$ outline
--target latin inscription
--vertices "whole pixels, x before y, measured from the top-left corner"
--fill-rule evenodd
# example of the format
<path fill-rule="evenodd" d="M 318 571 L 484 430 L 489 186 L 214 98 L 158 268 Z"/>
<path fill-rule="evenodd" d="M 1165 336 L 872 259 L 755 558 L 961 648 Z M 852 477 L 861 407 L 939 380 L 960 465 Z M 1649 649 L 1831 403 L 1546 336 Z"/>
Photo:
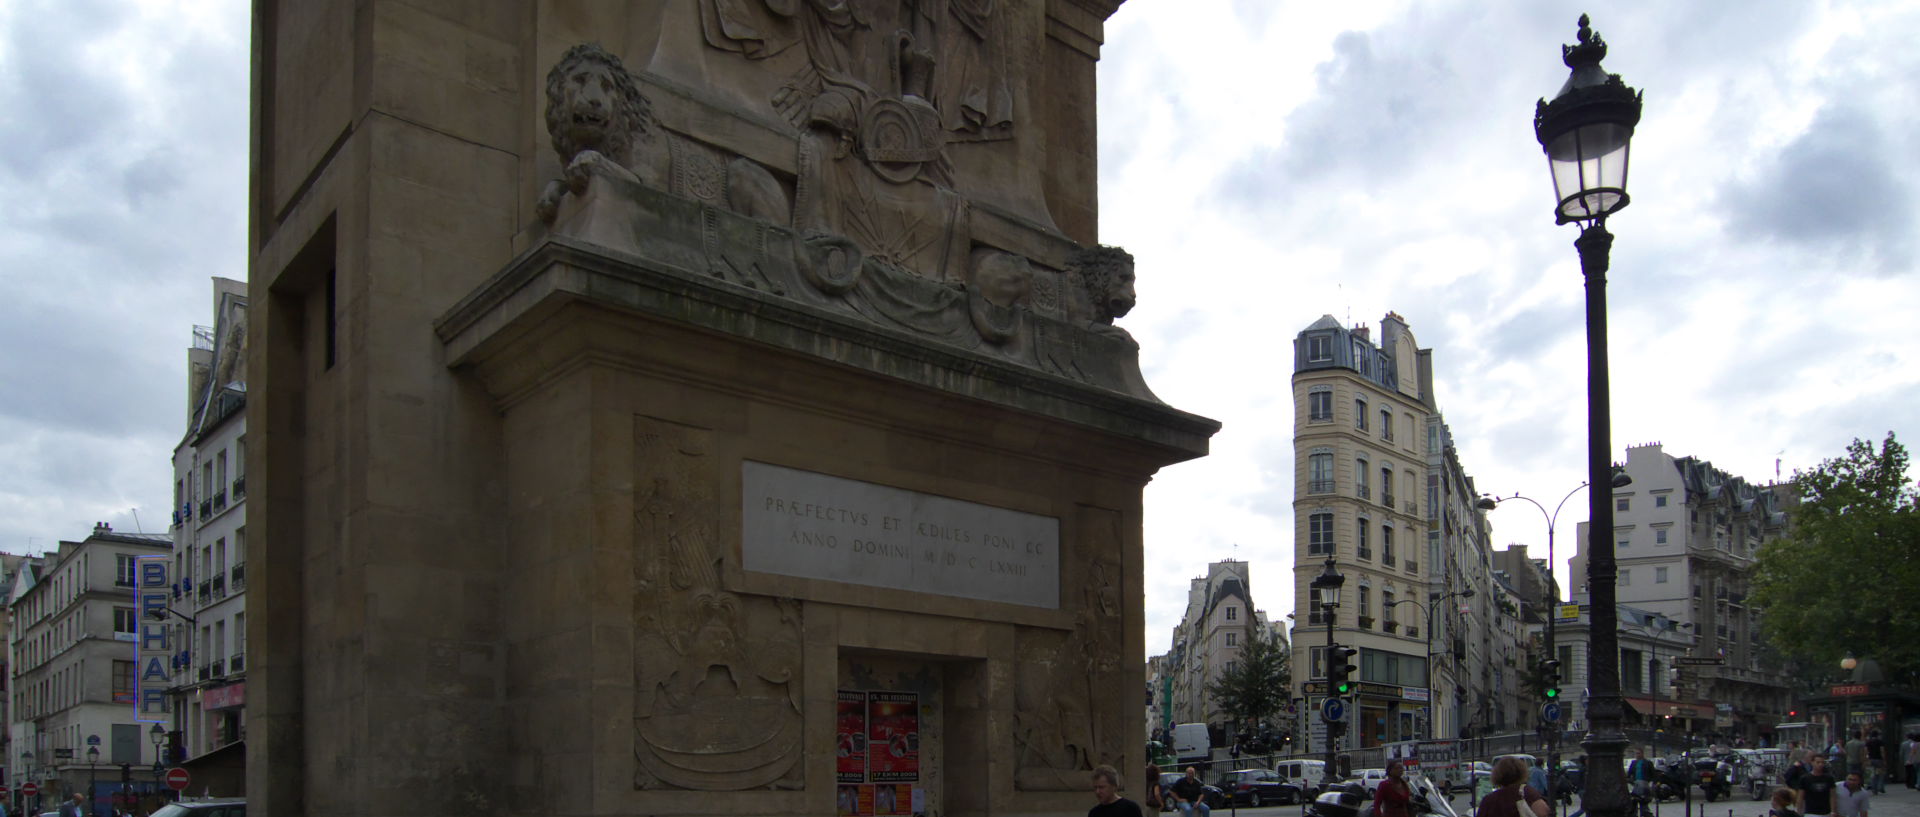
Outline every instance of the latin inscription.
<path fill-rule="evenodd" d="M 747 570 L 1050 608 L 1059 607 L 1059 523 L 1054 518 L 763 463 L 743 462 L 743 565 Z"/>

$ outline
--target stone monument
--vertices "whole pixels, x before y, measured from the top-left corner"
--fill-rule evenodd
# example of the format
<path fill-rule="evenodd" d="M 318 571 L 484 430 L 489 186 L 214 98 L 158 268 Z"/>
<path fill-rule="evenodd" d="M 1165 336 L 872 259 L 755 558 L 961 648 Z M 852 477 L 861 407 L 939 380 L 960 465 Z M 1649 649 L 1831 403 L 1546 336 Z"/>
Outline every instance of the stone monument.
<path fill-rule="evenodd" d="M 1137 342 L 1116 323 L 1135 304 L 1133 257 L 1096 239 L 1093 80 L 1102 24 L 1119 0 L 668 0 L 664 2 L 256 2 L 251 351 L 255 592 L 248 749 L 250 806 L 268 815 L 1082 814 L 1094 765 L 1143 765 L 1141 490 L 1159 467 L 1203 455 L 1217 423 L 1163 405 L 1140 375 Z"/>

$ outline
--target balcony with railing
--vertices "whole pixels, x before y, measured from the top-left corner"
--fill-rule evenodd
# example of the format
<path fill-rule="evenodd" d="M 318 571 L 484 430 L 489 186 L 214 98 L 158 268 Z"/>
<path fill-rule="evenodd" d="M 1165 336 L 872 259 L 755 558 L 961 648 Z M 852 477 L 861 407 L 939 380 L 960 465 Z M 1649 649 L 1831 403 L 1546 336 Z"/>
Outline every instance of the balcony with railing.
<path fill-rule="evenodd" d="M 224 598 L 226 595 L 226 578 L 224 574 L 217 574 L 212 579 L 210 583 L 213 598 Z"/>
<path fill-rule="evenodd" d="M 1382 630 L 1387 633 L 1391 634 L 1397 631 L 1399 625 L 1398 621 L 1388 620 L 1382 624 Z"/>
<path fill-rule="evenodd" d="M 1371 499 L 1370 485 L 1364 484 L 1356 484 L 1356 496 L 1360 499 Z"/>
<path fill-rule="evenodd" d="M 1334 480 L 1311 480 L 1308 485 L 1308 492 L 1311 494 L 1330 494 L 1334 492 Z"/>
<path fill-rule="evenodd" d="M 215 659 L 210 666 L 210 675 L 215 678 L 222 677 L 226 674 L 226 663 L 224 659 Z"/>
<path fill-rule="evenodd" d="M 1359 547 L 1357 550 L 1357 555 L 1359 559 L 1366 560 L 1372 560 L 1372 549 L 1365 547 Z"/>
<path fill-rule="evenodd" d="M 1390 492 L 1384 491 L 1382 493 L 1382 504 L 1389 509 L 1393 508 L 1395 505 L 1394 495 Z"/>
<path fill-rule="evenodd" d="M 1374 618 L 1367 616 L 1360 616 L 1358 619 L 1358 626 L 1362 629 L 1372 629 L 1374 622 Z"/>
<path fill-rule="evenodd" d="M 199 512 L 199 517 L 203 520 L 211 516 L 213 510 L 211 500 L 204 500 L 200 503 Z"/>
<path fill-rule="evenodd" d="M 245 652 L 235 653 L 229 660 L 230 668 L 231 673 L 240 673 L 245 671 Z"/>
<path fill-rule="evenodd" d="M 242 562 L 234 565 L 231 570 L 231 582 L 233 591 L 237 593 L 244 591 L 246 586 L 245 573 L 246 563 Z"/>
<path fill-rule="evenodd" d="M 244 474 L 235 478 L 232 484 L 231 492 L 236 502 L 244 497 L 246 489 L 246 482 Z"/>
<path fill-rule="evenodd" d="M 222 510 L 226 507 L 227 499 L 227 495 L 224 491 L 217 494 L 212 498 L 213 508 L 215 511 Z"/>

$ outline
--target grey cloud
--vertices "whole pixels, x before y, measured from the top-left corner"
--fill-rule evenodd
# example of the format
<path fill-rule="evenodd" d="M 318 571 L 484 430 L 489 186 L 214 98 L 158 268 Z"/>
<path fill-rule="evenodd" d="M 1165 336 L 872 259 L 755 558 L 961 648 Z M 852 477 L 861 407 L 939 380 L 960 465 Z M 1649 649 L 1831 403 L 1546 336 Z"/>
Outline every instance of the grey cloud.
<path fill-rule="evenodd" d="M 1876 120 L 1865 112 L 1845 103 L 1830 103 L 1819 112 L 1809 129 L 1759 165 L 1745 177 L 1726 184 L 1718 193 L 1732 232 L 1741 237 L 1771 239 L 1813 250 L 1840 254 L 1865 253 L 1885 272 L 1910 269 L 1913 250 L 1910 232 L 1916 216 L 1910 182 L 1890 157 L 1888 140 Z"/>

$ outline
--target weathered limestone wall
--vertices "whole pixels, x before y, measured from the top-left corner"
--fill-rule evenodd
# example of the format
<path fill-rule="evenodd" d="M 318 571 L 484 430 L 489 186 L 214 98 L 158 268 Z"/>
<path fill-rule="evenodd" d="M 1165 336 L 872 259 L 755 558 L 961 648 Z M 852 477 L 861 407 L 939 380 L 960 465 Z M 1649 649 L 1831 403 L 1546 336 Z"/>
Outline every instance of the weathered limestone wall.
<path fill-rule="evenodd" d="M 1158 467 L 1203 454 L 1215 424 L 1161 405 L 1139 375 L 1136 344 L 1114 322 L 1132 306 L 1132 261 L 1094 244 L 1093 62 L 1110 4 L 1094 0 L 807 3 L 713 0 L 646 3 L 256 1 L 251 372 L 255 389 L 255 586 L 268 601 L 254 618 L 248 785 L 261 814 L 831 814 L 835 807 L 835 706 L 838 689 L 911 689 L 926 696 L 925 788 L 931 814 L 1078 813 L 1093 763 L 1139 767 L 1141 617 L 1140 490 Z M 888 490 L 1054 520 L 1058 533 L 1018 568 L 1057 577 L 1055 597 L 1020 604 L 837 578 L 747 568 L 748 463 L 766 463 Z M 929 542 L 898 538 L 886 558 L 940 556 Z M 987 556 L 950 544 L 948 557 Z"/>

